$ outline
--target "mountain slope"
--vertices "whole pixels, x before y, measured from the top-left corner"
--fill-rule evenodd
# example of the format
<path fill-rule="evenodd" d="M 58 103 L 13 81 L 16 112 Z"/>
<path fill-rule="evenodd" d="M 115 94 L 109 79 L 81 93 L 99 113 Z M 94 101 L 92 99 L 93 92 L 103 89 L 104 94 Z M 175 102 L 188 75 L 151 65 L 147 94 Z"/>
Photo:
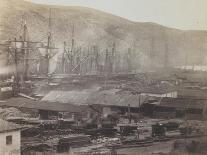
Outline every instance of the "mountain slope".
<path fill-rule="evenodd" d="M 170 65 L 199 64 L 207 64 L 206 54 L 207 48 L 207 31 L 183 31 L 166 27 L 152 23 L 145 23 L 133 22 L 120 17 L 119 17 L 93 9 L 83 7 L 67 6 L 51 6 L 35 4 L 19 0 L 0 0 L 2 5 L 0 7 L 2 17 L 9 17 L 7 18 L 1 18 L 4 25 L 0 38 L 1 40 L 5 40 L 9 38 L 13 38 L 16 34 L 18 37 L 21 33 L 22 18 L 26 19 L 28 27 L 29 36 L 30 40 L 39 41 L 46 41 L 46 36 L 48 31 L 49 15 L 49 8 L 51 8 L 51 28 L 54 42 L 59 48 L 63 48 L 63 41 L 70 42 L 72 34 L 72 28 L 74 24 L 74 36 L 76 44 L 86 50 L 88 46 L 97 45 L 104 52 L 106 48 L 112 48 L 113 41 L 116 43 L 117 51 L 121 53 L 127 52 L 127 48 L 132 48 L 134 53 L 134 58 L 135 66 L 147 66 L 150 60 L 154 67 L 155 66 L 162 66 L 167 61 Z"/>

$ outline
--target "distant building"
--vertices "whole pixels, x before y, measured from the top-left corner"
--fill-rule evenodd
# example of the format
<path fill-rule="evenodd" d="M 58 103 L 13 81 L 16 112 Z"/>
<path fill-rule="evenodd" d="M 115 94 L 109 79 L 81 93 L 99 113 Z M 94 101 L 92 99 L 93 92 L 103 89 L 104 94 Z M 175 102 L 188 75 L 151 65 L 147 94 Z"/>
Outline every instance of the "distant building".
<path fill-rule="evenodd" d="M 187 65 L 183 66 L 176 66 L 175 68 L 186 70 L 200 71 L 207 71 L 207 66 L 205 65 Z"/>
<path fill-rule="evenodd" d="M 166 97 L 173 98 L 177 98 L 178 94 L 177 96 L 177 91 L 168 91 L 162 92 L 160 91 L 152 92 L 148 91 L 150 92 L 144 92 L 140 94 L 144 96 L 160 97 Z"/>
<path fill-rule="evenodd" d="M 20 155 L 21 153 L 21 133 L 20 135 L 21 126 L 5 121 L 0 119 L 0 155 Z"/>
<path fill-rule="evenodd" d="M 9 98 L 13 96 L 13 92 L 12 83 L 10 82 L 3 82 L 1 83 L 0 84 L 0 98 L 1 100 Z"/>

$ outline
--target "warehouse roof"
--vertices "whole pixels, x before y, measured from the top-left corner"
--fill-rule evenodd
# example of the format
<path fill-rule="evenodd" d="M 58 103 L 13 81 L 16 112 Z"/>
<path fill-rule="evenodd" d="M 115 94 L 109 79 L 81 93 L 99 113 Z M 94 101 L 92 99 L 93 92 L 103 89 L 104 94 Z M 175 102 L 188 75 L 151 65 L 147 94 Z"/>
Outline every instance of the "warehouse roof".
<path fill-rule="evenodd" d="M 75 105 L 71 103 L 61 103 L 57 102 L 41 101 L 33 100 L 21 97 L 16 97 L 18 98 L 11 98 L 6 100 L 2 102 L 0 102 L 0 106 L 12 107 L 21 108 L 35 109 L 40 110 L 58 111 L 59 112 L 80 112 L 86 110 L 87 107 L 82 105 Z"/>
<path fill-rule="evenodd" d="M 113 90 L 106 90 L 102 91 L 99 91 L 92 94 L 88 100 L 88 103 L 91 104 L 97 104 L 111 106 L 126 106 L 130 105 L 132 107 L 138 107 L 139 105 L 139 99 L 140 101 L 140 105 L 148 100 L 153 99 L 155 99 L 155 97 L 148 97 L 140 95 L 133 95 L 132 93 L 128 92 L 122 92 L 120 93 Z"/>
<path fill-rule="evenodd" d="M 67 91 L 50 91 L 46 96 L 42 98 L 42 101 L 59 102 L 60 103 L 71 103 L 80 105 L 81 104 L 86 104 L 88 99 L 93 91 L 92 91 L 88 89 L 84 89 L 86 90 L 83 90 L 79 91 L 81 90 Z"/>

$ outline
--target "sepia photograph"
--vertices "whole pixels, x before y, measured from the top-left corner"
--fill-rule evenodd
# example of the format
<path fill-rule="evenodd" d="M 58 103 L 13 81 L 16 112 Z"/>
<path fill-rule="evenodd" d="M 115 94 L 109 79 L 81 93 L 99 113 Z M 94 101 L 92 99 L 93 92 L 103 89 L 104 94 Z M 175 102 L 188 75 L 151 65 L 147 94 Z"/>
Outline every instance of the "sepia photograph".
<path fill-rule="evenodd" d="M 207 155 L 207 0 L 201 0 L 0 0 L 0 155 Z"/>

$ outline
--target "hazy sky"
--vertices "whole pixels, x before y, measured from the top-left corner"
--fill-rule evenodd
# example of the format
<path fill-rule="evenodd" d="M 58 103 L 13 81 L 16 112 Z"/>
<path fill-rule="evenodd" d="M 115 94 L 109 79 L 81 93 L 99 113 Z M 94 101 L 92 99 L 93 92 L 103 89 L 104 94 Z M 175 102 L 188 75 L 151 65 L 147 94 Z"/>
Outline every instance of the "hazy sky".
<path fill-rule="evenodd" d="M 29 0 L 37 3 L 41 3 L 57 5 L 69 5 L 84 6 L 94 8 L 100 10 L 120 16 L 134 21 L 141 22 L 153 22 L 167 26 L 176 28 L 181 29 L 198 29 L 207 30 L 207 0 Z"/>

